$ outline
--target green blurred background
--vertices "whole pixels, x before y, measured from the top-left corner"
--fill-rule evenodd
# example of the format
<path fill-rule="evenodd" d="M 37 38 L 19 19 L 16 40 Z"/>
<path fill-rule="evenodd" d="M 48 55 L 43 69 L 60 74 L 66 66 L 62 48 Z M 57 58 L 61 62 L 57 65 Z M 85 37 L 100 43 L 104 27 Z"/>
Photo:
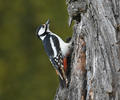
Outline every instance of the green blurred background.
<path fill-rule="evenodd" d="M 59 83 L 58 79 L 54 70 L 46 54 L 45 53 L 43 46 L 41 42 L 37 37 L 35 33 L 37 26 L 38 26 L 43 23 L 49 18 L 51 23 L 50 26 L 51 30 L 59 35 L 60 35 L 65 41 L 66 37 L 71 36 L 73 30 L 68 27 L 68 20 L 67 5 L 65 4 L 65 0 L 0 0 L 0 100 L 52 100 L 54 97 L 57 88 Z"/>

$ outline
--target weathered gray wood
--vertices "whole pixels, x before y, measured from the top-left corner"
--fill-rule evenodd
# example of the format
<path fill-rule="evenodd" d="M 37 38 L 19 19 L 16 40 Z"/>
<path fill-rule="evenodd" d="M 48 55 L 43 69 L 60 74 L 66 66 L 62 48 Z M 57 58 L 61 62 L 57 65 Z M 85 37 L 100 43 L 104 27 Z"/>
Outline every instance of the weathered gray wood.
<path fill-rule="evenodd" d="M 119 43 L 117 44 L 118 41 L 120 41 L 120 0 L 69 0 L 68 3 L 68 9 L 69 17 L 75 20 L 74 31 L 73 33 L 74 47 L 72 55 L 70 82 L 69 87 L 64 89 L 58 88 L 57 92 L 56 93 L 55 100 L 120 100 L 120 45 Z"/>

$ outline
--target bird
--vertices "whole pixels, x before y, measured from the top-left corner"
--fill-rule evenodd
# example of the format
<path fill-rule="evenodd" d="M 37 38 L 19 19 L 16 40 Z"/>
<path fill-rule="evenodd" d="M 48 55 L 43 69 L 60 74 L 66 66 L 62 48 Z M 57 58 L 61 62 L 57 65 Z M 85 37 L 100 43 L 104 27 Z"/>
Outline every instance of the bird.
<path fill-rule="evenodd" d="M 50 26 L 50 22 L 49 19 L 48 19 L 45 24 L 43 24 L 39 26 L 38 27 L 36 33 L 37 33 L 37 37 L 41 40 L 44 47 L 45 51 L 49 58 L 49 59 L 53 66 L 56 71 L 57 75 L 58 75 L 60 80 L 62 81 L 63 87 L 68 86 L 68 79 L 66 75 L 67 65 L 67 56 L 71 54 L 70 53 L 72 47 L 72 43 L 71 41 L 68 43 L 64 42 L 58 35 L 50 31 L 49 26 Z"/>

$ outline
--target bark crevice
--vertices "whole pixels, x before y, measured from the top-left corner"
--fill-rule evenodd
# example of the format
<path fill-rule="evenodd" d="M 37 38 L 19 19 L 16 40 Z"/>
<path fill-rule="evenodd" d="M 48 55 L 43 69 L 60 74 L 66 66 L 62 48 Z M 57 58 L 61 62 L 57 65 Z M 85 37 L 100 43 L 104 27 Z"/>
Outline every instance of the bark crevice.
<path fill-rule="evenodd" d="M 68 12 L 70 19 L 75 20 L 74 30 L 72 39 L 74 40 L 74 47 L 73 52 L 71 58 L 71 62 L 70 66 L 71 70 L 69 87 L 68 88 L 62 89 L 58 88 L 58 91 L 56 92 L 56 96 L 55 100 L 120 100 L 120 41 L 120 30 L 119 26 L 120 22 L 120 1 L 118 0 L 69 0 L 68 5 Z"/>

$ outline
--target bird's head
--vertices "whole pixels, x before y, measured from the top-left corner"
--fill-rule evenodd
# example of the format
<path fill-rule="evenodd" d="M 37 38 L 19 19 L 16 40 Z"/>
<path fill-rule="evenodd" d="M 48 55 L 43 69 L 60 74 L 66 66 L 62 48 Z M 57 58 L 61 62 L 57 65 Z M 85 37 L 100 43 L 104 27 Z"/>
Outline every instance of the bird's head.
<path fill-rule="evenodd" d="M 44 36 L 50 32 L 49 29 L 49 18 L 46 23 L 41 25 L 38 27 L 36 32 L 38 37 L 40 38 Z"/>

